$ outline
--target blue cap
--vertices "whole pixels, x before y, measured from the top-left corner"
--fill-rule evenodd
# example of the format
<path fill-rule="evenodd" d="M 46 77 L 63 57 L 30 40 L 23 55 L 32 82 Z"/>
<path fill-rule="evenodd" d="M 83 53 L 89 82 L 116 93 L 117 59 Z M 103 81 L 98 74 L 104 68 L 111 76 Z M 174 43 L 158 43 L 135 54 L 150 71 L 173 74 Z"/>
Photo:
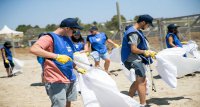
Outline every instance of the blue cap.
<path fill-rule="evenodd" d="M 88 30 L 91 31 L 97 31 L 99 29 L 95 26 L 93 26 Z"/>
<path fill-rule="evenodd" d="M 174 28 L 181 27 L 176 25 L 178 24 L 170 24 L 167 26 L 168 30 L 176 29 Z"/>
<path fill-rule="evenodd" d="M 82 27 L 78 24 L 78 19 L 76 18 L 67 18 L 65 19 L 61 22 L 60 27 L 67 27 L 74 28 L 82 30 L 84 28 Z"/>
<path fill-rule="evenodd" d="M 153 22 L 152 24 L 153 20 L 153 19 L 150 15 L 146 14 L 147 15 L 140 15 L 137 22 L 141 22 L 144 21 L 149 24 L 153 27 L 154 27 Z"/>
<path fill-rule="evenodd" d="M 11 47 L 12 46 L 11 41 L 6 41 L 4 44 L 5 47 Z"/>

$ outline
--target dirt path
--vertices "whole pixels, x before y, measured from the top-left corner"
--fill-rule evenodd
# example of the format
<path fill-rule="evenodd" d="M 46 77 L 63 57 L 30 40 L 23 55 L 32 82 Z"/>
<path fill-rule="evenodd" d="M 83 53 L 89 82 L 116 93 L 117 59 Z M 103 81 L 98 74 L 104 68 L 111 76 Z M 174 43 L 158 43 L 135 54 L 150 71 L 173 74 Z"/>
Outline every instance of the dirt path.
<path fill-rule="evenodd" d="M 11 78 L 7 78 L 5 70 L 1 60 L 0 67 L 0 107 L 50 107 L 50 101 L 46 93 L 44 86 L 41 86 L 41 70 L 40 66 L 37 62 L 35 57 L 29 54 L 19 56 L 19 59 L 23 59 L 25 63 L 25 67 L 23 69 L 23 73 L 18 75 Z M 200 74 L 196 72 L 196 76 L 191 76 L 185 77 L 178 79 L 178 86 L 176 89 L 172 89 L 163 82 L 157 75 L 157 73 L 154 67 L 154 75 L 157 92 L 152 92 L 150 89 L 147 99 L 148 102 L 151 107 L 156 107 L 160 106 L 165 107 L 199 107 L 200 103 Z M 128 92 L 130 86 L 130 82 L 126 79 L 123 73 L 123 72 L 118 70 L 119 68 L 118 64 L 114 63 L 112 63 L 110 69 L 115 71 L 115 73 L 118 73 L 118 77 L 113 75 L 111 76 L 116 82 L 120 91 L 123 93 L 127 93 L 127 90 Z M 83 107 L 82 102 L 80 94 L 77 101 L 73 102 L 72 107 Z M 134 97 L 138 102 L 138 97 Z"/>

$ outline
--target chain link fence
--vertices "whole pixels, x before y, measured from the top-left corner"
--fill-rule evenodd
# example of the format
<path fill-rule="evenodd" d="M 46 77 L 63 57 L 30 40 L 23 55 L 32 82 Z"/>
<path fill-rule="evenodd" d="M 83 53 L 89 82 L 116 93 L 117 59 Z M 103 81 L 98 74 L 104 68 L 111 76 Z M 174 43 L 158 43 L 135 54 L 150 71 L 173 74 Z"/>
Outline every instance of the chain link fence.
<path fill-rule="evenodd" d="M 147 31 L 145 30 L 143 31 L 145 35 L 146 35 L 151 46 L 151 50 L 152 49 L 156 51 L 159 51 L 166 48 L 165 37 L 167 33 L 167 27 L 168 25 L 173 23 L 179 25 L 177 26 L 181 26 L 178 28 L 179 32 L 179 36 L 181 41 L 187 41 L 191 40 L 195 41 L 198 45 L 200 48 L 200 14 L 196 14 L 194 15 L 182 16 L 178 17 L 168 18 L 157 18 L 153 21 L 154 27 L 150 28 L 151 29 Z M 126 26 L 136 23 L 132 21 L 128 21 L 130 22 L 122 22 L 121 31 L 116 32 L 111 38 L 113 40 L 118 42 L 116 43 L 121 43 L 124 31 Z M 122 34 L 122 36 L 119 35 Z"/>

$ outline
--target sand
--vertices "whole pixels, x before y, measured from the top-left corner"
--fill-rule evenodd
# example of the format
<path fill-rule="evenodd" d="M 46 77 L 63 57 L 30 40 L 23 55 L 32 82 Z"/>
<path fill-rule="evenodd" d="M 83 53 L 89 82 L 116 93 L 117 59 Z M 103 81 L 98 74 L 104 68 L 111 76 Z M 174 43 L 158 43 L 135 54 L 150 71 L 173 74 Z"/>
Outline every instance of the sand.
<path fill-rule="evenodd" d="M 29 54 L 27 49 L 23 49 L 23 51 L 19 49 L 19 50 L 16 51 L 16 58 L 17 58 L 25 62 L 25 65 L 22 73 L 16 76 L 9 78 L 6 77 L 6 73 L 1 59 L 0 62 L 1 60 L 0 67 L 0 107 L 50 107 L 51 104 L 44 87 L 41 83 L 41 69 L 40 65 L 36 62 L 36 57 L 30 54 Z M 150 107 L 156 107 L 199 107 L 200 103 L 200 73 L 196 73 L 196 75 L 194 76 L 185 76 L 182 78 L 178 79 L 178 85 L 176 89 L 173 89 L 166 85 L 161 79 L 158 75 L 156 69 L 155 71 L 155 67 L 153 67 L 154 74 L 154 79 L 156 86 L 157 92 L 152 92 L 150 87 L 149 94 L 147 97 L 147 101 Z M 116 76 L 113 75 L 111 76 L 116 82 L 120 91 L 125 94 L 128 92 L 131 83 L 129 81 L 124 75 L 123 72 L 118 70 L 120 68 L 118 64 L 116 63 L 111 63 L 110 70 L 113 70 L 120 75 Z M 72 103 L 72 107 L 83 107 L 83 103 L 81 97 L 81 95 L 78 95 L 78 99 Z M 138 101 L 138 96 L 132 97 Z"/>

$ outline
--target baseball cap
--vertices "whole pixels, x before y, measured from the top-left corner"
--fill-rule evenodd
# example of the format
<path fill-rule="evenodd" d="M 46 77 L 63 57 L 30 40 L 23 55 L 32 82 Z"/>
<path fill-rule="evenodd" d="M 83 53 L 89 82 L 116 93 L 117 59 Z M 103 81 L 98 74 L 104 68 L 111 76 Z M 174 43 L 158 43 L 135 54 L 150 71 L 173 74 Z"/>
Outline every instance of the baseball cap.
<path fill-rule="evenodd" d="M 176 29 L 174 28 L 181 27 L 176 25 L 178 24 L 170 24 L 167 26 L 168 30 Z"/>
<path fill-rule="evenodd" d="M 82 27 L 78 24 L 78 19 L 76 18 L 67 18 L 63 20 L 62 21 L 60 25 L 60 27 L 67 27 L 74 28 L 82 30 L 84 28 Z"/>
<path fill-rule="evenodd" d="M 150 15 L 146 14 L 144 15 L 140 15 L 137 22 L 141 22 L 144 21 L 149 24 L 153 27 L 154 27 L 153 22 L 152 24 L 153 20 L 153 19 Z"/>
<path fill-rule="evenodd" d="M 5 47 L 12 47 L 11 41 L 6 41 L 4 44 Z"/>
<path fill-rule="evenodd" d="M 97 31 L 99 29 L 95 26 L 93 26 L 88 30 L 91 31 Z"/>

